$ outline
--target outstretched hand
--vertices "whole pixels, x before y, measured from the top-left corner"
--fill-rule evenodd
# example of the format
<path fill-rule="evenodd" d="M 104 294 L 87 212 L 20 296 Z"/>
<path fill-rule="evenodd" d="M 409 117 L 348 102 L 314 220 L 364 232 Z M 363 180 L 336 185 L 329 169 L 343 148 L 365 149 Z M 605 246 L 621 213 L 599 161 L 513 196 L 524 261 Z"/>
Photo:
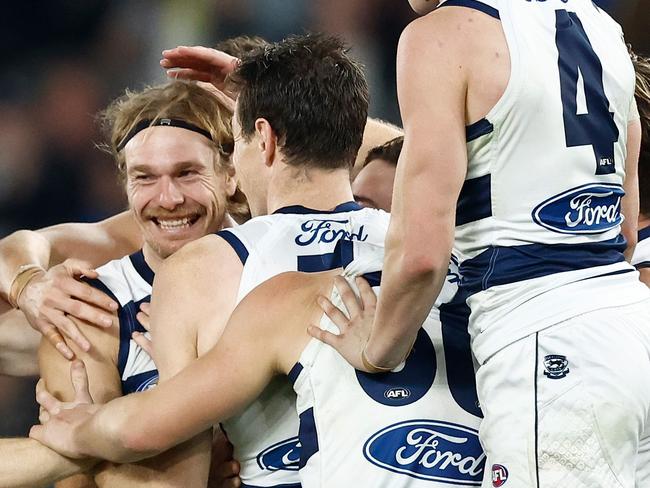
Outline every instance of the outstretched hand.
<path fill-rule="evenodd" d="M 338 275 L 335 279 L 335 286 L 349 315 L 349 317 L 326 297 L 318 297 L 318 303 L 323 311 L 338 328 L 340 332 L 338 335 L 322 329 L 316 325 L 310 326 L 308 330 L 310 335 L 336 349 L 343 358 L 357 370 L 368 372 L 377 372 L 364 359 L 364 351 L 372 331 L 376 308 L 377 298 L 368 282 L 360 276 L 355 279 L 357 285 L 359 289 L 360 297 L 357 297 L 354 291 L 346 279 Z"/>
<path fill-rule="evenodd" d="M 215 49 L 199 46 L 180 46 L 162 52 L 162 57 L 160 64 L 166 71 L 170 78 L 186 79 L 211 83 L 219 90 L 224 91 L 226 77 L 235 70 L 239 63 L 239 59 Z"/>
<path fill-rule="evenodd" d="M 89 342 L 69 316 L 74 317 L 99 327 L 110 327 L 113 323 L 112 313 L 117 310 L 118 304 L 102 292 L 78 280 L 82 276 L 96 279 L 97 273 L 88 263 L 73 259 L 68 260 L 31 279 L 19 297 L 18 304 L 33 328 L 38 331 L 67 359 L 74 359 L 74 353 L 66 343 L 64 336 L 76 343 L 82 350 L 88 351 L 91 346 Z"/>
<path fill-rule="evenodd" d="M 70 376 L 74 388 L 75 396 L 73 402 L 61 402 L 55 397 L 40 383 L 37 392 L 37 401 L 42 409 L 39 418 L 45 425 L 36 425 L 31 428 L 29 436 L 65 456 L 72 458 L 83 458 L 81 451 L 75 442 L 74 434 L 76 429 L 95 413 L 101 406 L 94 404 L 88 388 L 88 379 L 84 363 L 78 359 L 71 363 Z"/>

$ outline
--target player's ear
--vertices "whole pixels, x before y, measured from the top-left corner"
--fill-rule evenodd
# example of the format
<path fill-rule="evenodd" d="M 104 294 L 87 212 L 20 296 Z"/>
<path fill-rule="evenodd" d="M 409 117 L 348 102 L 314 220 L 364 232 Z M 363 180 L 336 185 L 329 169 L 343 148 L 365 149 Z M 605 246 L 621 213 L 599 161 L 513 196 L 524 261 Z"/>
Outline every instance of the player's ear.
<path fill-rule="evenodd" d="M 270 123 L 266 119 L 260 118 L 255 121 L 255 127 L 256 131 L 259 136 L 259 148 L 264 158 L 264 161 L 267 166 L 271 166 L 275 160 L 277 144 L 277 137 Z"/>
<path fill-rule="evenodd" d="M 225 171 L 225 187 L 226 193 L 228 197 L 232 197 L 235 193 L 237 189 L 237 185 L 236 176 L 234 165 L 229 164 Z"/>

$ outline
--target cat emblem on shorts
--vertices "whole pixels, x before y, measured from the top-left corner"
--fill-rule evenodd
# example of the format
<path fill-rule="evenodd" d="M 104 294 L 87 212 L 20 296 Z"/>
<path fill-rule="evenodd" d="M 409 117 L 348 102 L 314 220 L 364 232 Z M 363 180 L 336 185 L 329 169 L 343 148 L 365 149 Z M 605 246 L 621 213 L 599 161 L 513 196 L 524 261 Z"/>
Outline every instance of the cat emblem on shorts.
<path fill-rule="evenodd" d="M 546 376 L 550 379 L 560 379 L 565 377 L 570 371 L 567 358 L 563 355 L 547 355 L 544 359 L 544 365 L 545 369 L 544 374 Z"/>

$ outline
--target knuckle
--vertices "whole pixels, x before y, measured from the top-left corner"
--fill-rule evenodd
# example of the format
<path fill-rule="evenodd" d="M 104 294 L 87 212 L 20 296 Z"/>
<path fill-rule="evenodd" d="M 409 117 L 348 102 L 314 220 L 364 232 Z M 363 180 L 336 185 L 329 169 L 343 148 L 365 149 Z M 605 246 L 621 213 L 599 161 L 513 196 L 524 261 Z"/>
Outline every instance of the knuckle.
<path fill-rule="evenodd" d="M 79 302 L 73 301 L 68 308 L 68 313 L 77 316 L 82 314 L 83 308 L 80 302 Z"/>

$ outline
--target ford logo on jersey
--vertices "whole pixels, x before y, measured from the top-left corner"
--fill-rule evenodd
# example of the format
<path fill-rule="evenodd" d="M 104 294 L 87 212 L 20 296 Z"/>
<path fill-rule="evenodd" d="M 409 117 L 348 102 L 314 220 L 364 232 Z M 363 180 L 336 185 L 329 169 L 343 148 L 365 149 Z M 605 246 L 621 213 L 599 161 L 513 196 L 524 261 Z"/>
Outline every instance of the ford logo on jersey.
<path fill-rule="evenodd" d="M 533 212 L 533 218 L 536 223 L 554 232 L 573 234 L 598 234 L 616 227 L 622 222 L 621 209 L 621 200 L 625 193 L 621 185 L 604 183 L 593 183 L 571 189 L 549 199 L 536 207 Z"/>
<path fill-rule="evenodd" d="M 452 484 L 462 483 L 467 485 L 480 486 L 485 465 L 485 456 L 480 445 L 477 431 L 468 427 L 440 421 L 414 420 L 399 423 L 385 428 L 371 437 L 364 446 L 364 456 L 372 463 L 387 470 L 426 480 Z"/>
<path fill-rule="evenodd" d="M 264 470 L 274 471 L 283 470 L 296 471 L 299 469 L 300 455 L 300 444 L 297 436 L 273 445 L 267 448 L 257 456 L 257 461 L 260 468 Z"/>
<path fill-rule="evenodd" d="M 360 226 L 357 233 L 351 233 L 342 228 L 337 228 L 338 226 L 349 225 L 349 220 L 323 219 L 313 219 L 305 221 L 301 226 L 302 233 L 295 237 L 295 244 L 302 246 L 307 246 L 314 242 L 323 243 L 329 243 L 337 241 L 341 239 L 364 241 L 367 239 L 368 235 L 364 233 L 364 225 Z"/>

